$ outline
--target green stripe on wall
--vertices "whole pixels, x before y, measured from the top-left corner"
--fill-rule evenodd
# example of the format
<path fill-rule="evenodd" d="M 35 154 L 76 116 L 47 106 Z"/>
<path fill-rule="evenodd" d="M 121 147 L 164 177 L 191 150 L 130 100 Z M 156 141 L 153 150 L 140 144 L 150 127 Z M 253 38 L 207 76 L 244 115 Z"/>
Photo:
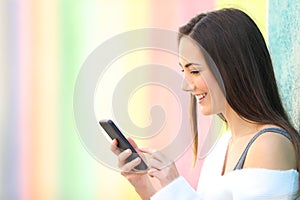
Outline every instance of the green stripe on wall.
<path fill-rule="evenodd" d="M 60 182 L 59 180 L 60 188 L 59 195 L 61 200 L 70 199 L 74 200 L 89 199 L 95 199 L 94 195 L 96 195 L 95 190 L 96 185 L 93 180 L 92 171 L 94 171 L 85 166 L 86 160 L 90 158 L 81 144 L 75 129 L 76 126 L 74 121 L 73 110 L 73 94 L 76 78 L 84 58 L 82 51 L 84 44 L 83 29 L 86 17 L 82 17 L 89 14 L 88 10 L 84 10 L 84 1 L 82 4 L 71 0 L 64 0 L 61 4 L 61 8 L 60 13 L 61 17 L 61 42 L 62 46 L 61 48 L 62 62 L 60 67 L 61 75 L 61 101 L 60 106 L 61 111 L 60 120 L 61 125 L 60 130 L 61 137 L 60 144 Z"/>

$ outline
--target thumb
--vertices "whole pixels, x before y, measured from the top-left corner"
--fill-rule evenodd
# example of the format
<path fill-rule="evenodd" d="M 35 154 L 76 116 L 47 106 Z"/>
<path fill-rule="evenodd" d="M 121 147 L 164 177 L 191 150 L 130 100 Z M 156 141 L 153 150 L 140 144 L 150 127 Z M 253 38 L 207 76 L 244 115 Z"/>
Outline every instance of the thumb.
<path fill-rule="evenodd" d="M 138 150 L 138 146 L 137 145 L 132 138 L 128 137 L 127 139 L 130 144 L 132 145 L 135 150 Z"/>

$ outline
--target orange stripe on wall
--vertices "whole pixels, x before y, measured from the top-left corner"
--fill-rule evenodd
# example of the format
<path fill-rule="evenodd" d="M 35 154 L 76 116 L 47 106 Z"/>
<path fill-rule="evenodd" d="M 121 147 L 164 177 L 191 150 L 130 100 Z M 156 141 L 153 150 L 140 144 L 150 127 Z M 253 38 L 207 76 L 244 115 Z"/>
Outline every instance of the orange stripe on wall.
<path fill-rule="evenodd" d="M 32 16 L 31 20 L 32 24 L 32 32 L 33 38 L 32 51 L 32 55 L 34 59 L 31 68 L 31 85 L 32 99 L 30 108 L 32 113 L 29 132 L 30 136 L 30 159 L 31 164 L 29 173 L 31 178 L 28 182 L 31 186 L 30 191 L 30 199 L 56 199 L 57 163 L 57 152 L 58 148 L 57 144 L 58 124 L 57 118 L 58 114 L 58 104 L 57 100 L 58 96 L 58 77 L 59 67 L 58 62 L 60 53 L 58 49 L 59 38 L 58 37 L 57 1 L 32 1 Z"/>

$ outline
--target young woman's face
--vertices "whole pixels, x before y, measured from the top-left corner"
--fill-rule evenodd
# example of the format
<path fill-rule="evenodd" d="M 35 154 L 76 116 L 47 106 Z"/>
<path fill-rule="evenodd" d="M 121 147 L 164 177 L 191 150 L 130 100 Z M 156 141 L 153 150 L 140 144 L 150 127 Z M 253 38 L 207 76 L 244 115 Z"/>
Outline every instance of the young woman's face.
<path fill-rule="evenodd" d="M 179 44 L 179 63 L 182 68 L 184 75 L 184 80 L 182 86 L 183 90 L 191 93 L 194 95 L 199 106 L 200 110 L 203 115 L 207 115 L 223 113 L 225 110 L 225 104 L 226 100 L 215 78 L 207 64 L 203 55 L 199 47 L 194 43 L 192 39 L 185 37 L 181 37 Z"/>

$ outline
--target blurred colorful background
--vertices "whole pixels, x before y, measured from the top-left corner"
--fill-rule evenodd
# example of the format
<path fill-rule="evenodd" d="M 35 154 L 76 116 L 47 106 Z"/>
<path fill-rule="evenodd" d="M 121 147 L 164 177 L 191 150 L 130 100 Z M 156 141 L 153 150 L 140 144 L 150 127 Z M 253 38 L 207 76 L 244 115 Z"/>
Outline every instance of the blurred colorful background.
<path fill-rule="evenodd" d="M 300 131 L 300 73 L 300 0 L 242 0 L 180 0 L 176 1 L 168 0 L 161 1 L 157 0 L 148 1 L 144 0 L 90 0 L 86 1 L 80 0 L 1 0 L 0 5 L 0 96 L 0 124 L 0 199 L 45 200 L 68 199 L 72 200 L 87 199 L 139 199 L 134 190 L 126 180 L 117 172 L 100 164 L 88 153 L 81 143 L 77 133 L 74 117 L 73 104 L 74 85 L 82 64 L 91 52 L 102 43 L 116 34 L 135 29 L 149 27 L 155 27 L 177 31 L 179 25 L 184 24 L 196 14 L 224 7 L 233 7 L 242 9 L 252 17 L 260 28 L 268 44 L 274 64 L 277 77 L 284 103 L 296 128 Z M 177 162 L 178 168 L 183 176 L 195 187 L 197 182 L 201 165 L 201 161 L 197 163 L 195 168 L 189 167 L 192 160 L 192 153 L 189 149 Z M 149 96 L 150 100 L 156 96 Z"/>

